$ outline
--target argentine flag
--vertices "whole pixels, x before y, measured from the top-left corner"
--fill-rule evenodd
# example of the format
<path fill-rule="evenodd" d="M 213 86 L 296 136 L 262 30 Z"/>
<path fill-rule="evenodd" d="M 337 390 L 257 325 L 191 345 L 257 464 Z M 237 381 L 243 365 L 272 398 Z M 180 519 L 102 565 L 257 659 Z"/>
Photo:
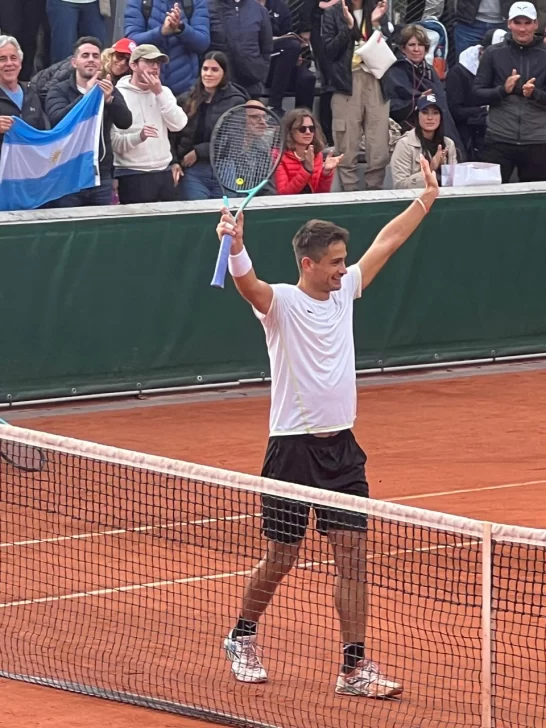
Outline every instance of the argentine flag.
<path fill-rule="evenodd" d="M 52 200 L 100 184 L 98 161 L 104 99 L 103 91 L 95 85 L 52 130 L 44 131 L 35 129 L 19 118 L 15 118 L 12 128 L 5 133 L 3 145 L 0 151 L 0 210 L 10 211 L 35 209 Z"/>

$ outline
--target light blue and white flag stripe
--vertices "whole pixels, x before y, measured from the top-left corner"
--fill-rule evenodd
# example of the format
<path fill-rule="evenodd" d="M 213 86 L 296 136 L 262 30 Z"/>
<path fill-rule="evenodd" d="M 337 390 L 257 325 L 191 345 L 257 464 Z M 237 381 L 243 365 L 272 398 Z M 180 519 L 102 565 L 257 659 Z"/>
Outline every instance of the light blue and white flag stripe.
<path fill-rule="evenodd" d="M 13 126 L 4 136 L 4 141 L 0 153 L 0 210 L 7 211 L 35 209 L 52 200 L 100 184 L 98 161 L 104 102 L 103 91 L 97 86 L 82 98 L 54 129 L 46 131 L 37 130 L 16 117 Z"/>

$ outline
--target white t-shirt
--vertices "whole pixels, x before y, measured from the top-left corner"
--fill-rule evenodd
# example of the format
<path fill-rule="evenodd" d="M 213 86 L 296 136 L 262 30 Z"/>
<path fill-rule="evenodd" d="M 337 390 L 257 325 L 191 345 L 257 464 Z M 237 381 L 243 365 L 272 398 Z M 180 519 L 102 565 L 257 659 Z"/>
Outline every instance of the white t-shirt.
<path fill-rule="evenodd" d="M 353 328 L 353 299 L 361 297 L 362 279 L 359 265 L 351 265 L 342 279 L 341 289 L 331 293 L 328 300 L 322 301 L 311 298 L 296 286 L 287 284 L 272 285 L 274 295 L 270 310 L 265 316 L 254 309 L 255 314 L 264 327 L 271 366 L 272 384 L 270 419 L 270 436 L 333 432 L 352 427 L 356 416 L 356 379 Z"/>

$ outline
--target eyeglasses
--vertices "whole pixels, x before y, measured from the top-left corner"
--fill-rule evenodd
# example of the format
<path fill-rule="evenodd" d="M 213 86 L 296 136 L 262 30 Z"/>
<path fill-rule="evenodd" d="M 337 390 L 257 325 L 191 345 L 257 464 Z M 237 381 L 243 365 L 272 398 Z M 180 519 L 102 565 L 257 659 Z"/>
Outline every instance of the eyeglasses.
<path fill-rule="evenodd" d="M 313 125 L 302 125 L 296 128 L 296 130 L 301 133 L 306 133 L 307 131 L 311 133 L 315 133 L 315 126 Z"/>

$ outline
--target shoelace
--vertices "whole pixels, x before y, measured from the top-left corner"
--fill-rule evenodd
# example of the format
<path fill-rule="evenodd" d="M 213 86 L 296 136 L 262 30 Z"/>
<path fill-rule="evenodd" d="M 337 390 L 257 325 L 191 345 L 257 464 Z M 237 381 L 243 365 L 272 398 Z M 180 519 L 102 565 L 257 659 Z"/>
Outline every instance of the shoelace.
<path fill-rule="evenodd" d="M 246 642 L 248 643 L 242 642 L 242 652 L 246 659 L 246 665 L 252 669 L 258 669 L 262 667 L 261 662 L 257 653 L 262 651 L 260 649 L 254 642 Z"/>
<path fill-rule="evenodd" d="M 378 664 L 370 660 L 366 660 L 360 667 L 360 673 L 363 674 L 365 673 L 367 677 L 371 678 L 374 677 L 380 677 L 380 670 Z"/>

